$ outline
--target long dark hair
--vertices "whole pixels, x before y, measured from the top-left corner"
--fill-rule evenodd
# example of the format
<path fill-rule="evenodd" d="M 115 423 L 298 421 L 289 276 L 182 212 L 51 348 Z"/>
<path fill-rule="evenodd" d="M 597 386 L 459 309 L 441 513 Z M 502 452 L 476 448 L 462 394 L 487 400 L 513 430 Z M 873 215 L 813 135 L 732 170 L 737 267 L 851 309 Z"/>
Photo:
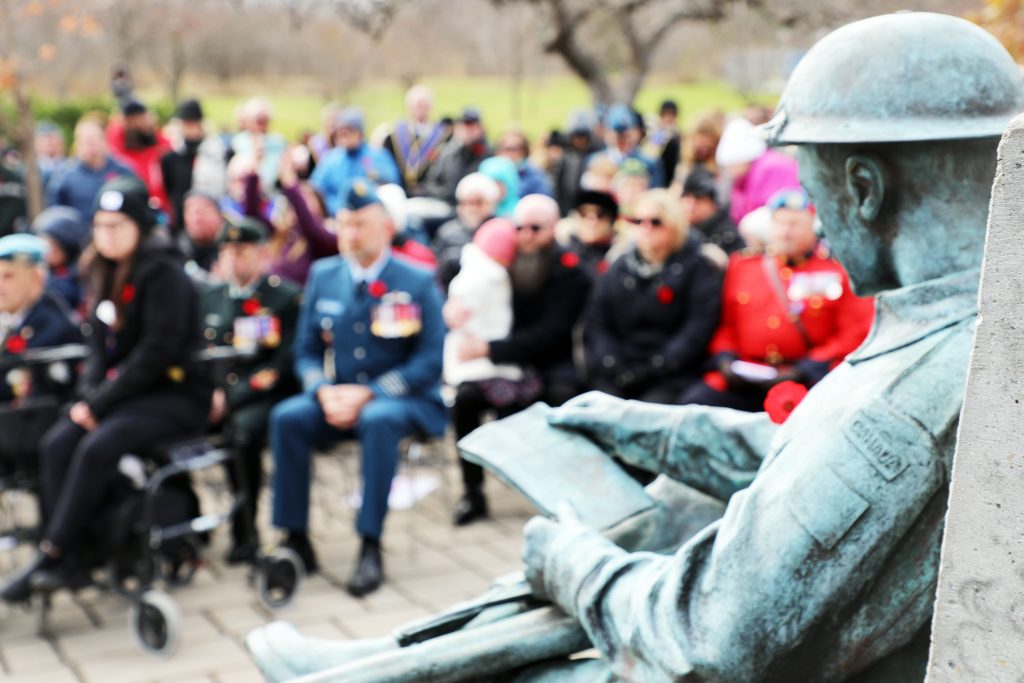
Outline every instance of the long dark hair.
<path fill-rule="evenodd" d="M 124 308 L 127 303 L 122 295 L 133 274 L 136 260 L 146 235 L 140 229 L 140 237 L 136 247 L 132 254 L 121 262 L 114 261 L 101 256 L 92 241 L 83 252 L 79 262 L 81 277 L 87 288 L 87 310 L 94 312 L 97 305 L 104 300 L 110 300 L 115 307 L 116 319 L 113 327 L 115 331 L 120 331 L 124 321 Z"/>

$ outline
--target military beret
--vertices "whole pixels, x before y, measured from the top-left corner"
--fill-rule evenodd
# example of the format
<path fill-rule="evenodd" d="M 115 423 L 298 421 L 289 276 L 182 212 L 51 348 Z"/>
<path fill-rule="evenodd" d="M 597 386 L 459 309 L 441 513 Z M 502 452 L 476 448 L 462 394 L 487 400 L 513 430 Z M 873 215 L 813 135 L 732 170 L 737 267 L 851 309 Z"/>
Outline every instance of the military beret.
<path fill-rule="evenodd" d="M 144 183 L 135 176 L 121 176 L 106 182 L 97 193 L 94 207 L 94 211 L 103 211 L 118 212 L 124 214 L 133 220 L 143 232 L 147 231 L 156 225 L 157 219 L 149 204 L 149 198 L 148 191 Z"/>
<path fill-rule="evenodd" d="M 226 222 L 220 234 L 220 244 L 239 243 L 262 243 L 266 241 L 268 236 L 266 227 L 259 221 L 250 217 L 244 216 L 230 219 Z"/>
<path fill-rule="evenodd" d="M 15 233 L 0 238 L 0 260 L 18 262 L 29 264 L 39 264 L 43 262 L 47 249 L 47 245 L 45 241 L 37 236 L 25 233 Z"/>
<path fill-rule="evenodd" d="M 365 179 L 356 179 L 352 183 L 346 196 L 345 201 L 345 207 L 351 211 L 357 211 L 374 204 L 384 205 L 382 201 L 378 196 L 377 189 L 375 184 Z"/>

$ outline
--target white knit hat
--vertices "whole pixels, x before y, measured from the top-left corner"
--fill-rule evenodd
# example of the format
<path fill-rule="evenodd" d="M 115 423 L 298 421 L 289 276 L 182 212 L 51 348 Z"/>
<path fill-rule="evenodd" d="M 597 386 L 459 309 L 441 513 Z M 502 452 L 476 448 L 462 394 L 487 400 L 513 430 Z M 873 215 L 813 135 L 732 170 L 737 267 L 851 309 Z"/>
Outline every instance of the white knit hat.
<path fill-rule="evenodd" d="M 719 167 L 726 167 L 750 162 L 760 157 L 767 150 L 767 144 L 759 131 L 748 120 L 741 118 L 734 118 L 728 122 L 720 139 L 716 152 L 716 161 Z"/>

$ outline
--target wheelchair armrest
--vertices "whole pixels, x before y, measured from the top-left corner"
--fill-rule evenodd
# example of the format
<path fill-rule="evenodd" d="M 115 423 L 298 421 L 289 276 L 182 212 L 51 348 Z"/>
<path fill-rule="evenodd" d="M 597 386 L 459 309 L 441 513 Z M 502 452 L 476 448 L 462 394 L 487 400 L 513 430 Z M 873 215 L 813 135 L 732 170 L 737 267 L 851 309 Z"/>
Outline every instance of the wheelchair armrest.
<path fill-rule="evenodd" d="M 67 344 L 59 346 L 29 349 L 18 355 L 10 358 L 0 360 L 0 372 L 16 368 L 20 368 L 49 365 L 61 362 L 76 362 L 84 360 L 88 355 L 88 347 L 83 344 Z"/>

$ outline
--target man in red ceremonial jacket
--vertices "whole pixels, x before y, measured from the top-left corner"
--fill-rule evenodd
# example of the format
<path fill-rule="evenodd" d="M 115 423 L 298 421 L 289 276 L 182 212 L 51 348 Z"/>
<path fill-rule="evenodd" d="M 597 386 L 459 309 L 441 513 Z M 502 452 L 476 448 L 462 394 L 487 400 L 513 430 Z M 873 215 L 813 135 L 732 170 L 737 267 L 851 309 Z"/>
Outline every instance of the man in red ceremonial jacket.
<path fill-rule="evenodd" d="M 695 385 L 684 397 L 682 402 L 727 407 L 749 411 L 762 410 L 767 391 L 776 384 L 789 379 L 811 387 L 860 344 L 869 330 L 873 315 L 873 300 L 854 296 L 843 268 L 819 242 L 813 228 L 814 210 L 802 189 L 786 189 L 775 194 L 767 204 L 772 211 L 771 247 L 766 255 L 733 254 L 724 279 L 721 321 L 709 348 L 716 369 L 705 374 L 703 383 Z"/>

